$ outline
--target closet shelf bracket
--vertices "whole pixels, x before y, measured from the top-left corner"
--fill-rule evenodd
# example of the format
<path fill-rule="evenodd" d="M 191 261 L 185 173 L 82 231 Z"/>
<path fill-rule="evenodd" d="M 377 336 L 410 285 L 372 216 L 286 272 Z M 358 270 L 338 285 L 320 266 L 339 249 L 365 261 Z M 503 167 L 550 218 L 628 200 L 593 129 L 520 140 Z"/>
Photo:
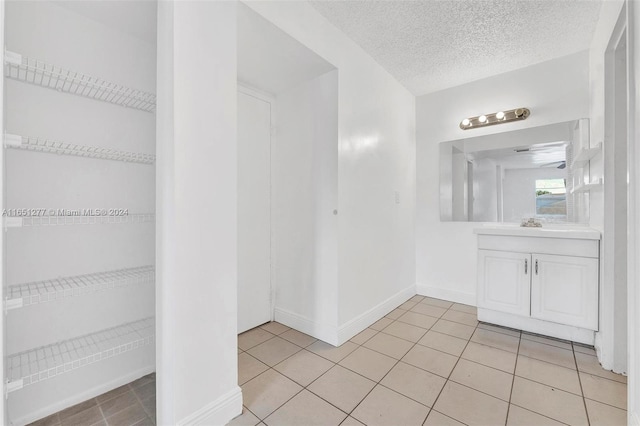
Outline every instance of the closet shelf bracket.
<path fill-rule="evenodd" d="M 20 379 L 19 380 L 11 381 L 7 381 L 5 387 L 5 398 L 6 400 L 11 392 L 19 390 L 23 388 L 23 381 L 24 380 Z"/>

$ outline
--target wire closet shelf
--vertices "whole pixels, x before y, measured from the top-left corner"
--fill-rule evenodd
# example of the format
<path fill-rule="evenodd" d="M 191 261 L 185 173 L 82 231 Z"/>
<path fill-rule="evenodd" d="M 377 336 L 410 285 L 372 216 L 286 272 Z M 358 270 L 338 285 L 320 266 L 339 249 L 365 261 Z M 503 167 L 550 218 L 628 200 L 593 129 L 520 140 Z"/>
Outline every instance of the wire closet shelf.
<path fill-rule="evenodd" d="M 79 145 L 71 143 L 35 137 L 23 136 L 5 133 L 4 138 L 4 144 L 5 148 L 10 148 L 30 151 L 63 155 L 67 155 L 99 159 L 138 163 L 152 165 L 155 163 L 156 156 L 152 154 L 140 153 L 83 145 Z"/>
<path fill-rule="evenodd" d="M 8 379 L 6 390 L 7 394 L 22 388 L 106 359 L 126 353 L 151 344 L 155 339 L 155 319 L 150 317 L 72 339 L 67 340 L 12 355 L 6 358 L 6 368 Z"/>
<path fill-rule="evenodd" d="M 13 285 L 8 286 L 5 304 L 7 310 L 15 309 L 46 302 L 59 301 L 66 298 L 84 295 L 127 286 L 146 284 L 153 284 L 155 280 L 155 269 L 153 265 L 121 269 L 103 272 L 51 279 L 47 280 Z"/>
<path fill-rule="evenodd" d="M 16 80 L 56 90 L 62 92 L 81 96 L 100 101 L 153 113 L 156 108 L 156 95 L 121 85 L 73 71 L 35 59 L 27 57 L 11 51 L 5 50 L 5 69 L 6 77 Z"/>
<path fill-rule="evenodd" d="M 117 216 L 93 215 L 82 215 L 80 211 L 76 210 L 68 214 L 64 215 L 25 216 L 23 217 L 4 217 L 4 229 L 11 228 L 42 226 L 86 225 L 114 224 L 137 223 L 151 223 L 155 221 L 155 213 L 141 214 L 132 214 Z"/>

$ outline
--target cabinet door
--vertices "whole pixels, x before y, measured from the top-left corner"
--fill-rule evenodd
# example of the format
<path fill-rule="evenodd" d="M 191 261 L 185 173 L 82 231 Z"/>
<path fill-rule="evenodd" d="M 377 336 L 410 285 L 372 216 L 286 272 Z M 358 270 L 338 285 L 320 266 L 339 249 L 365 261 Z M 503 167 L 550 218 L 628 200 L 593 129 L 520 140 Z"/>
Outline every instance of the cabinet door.
<path fill-rule="evenodd" d="M 532 259 L 534 263 L 531 290 L 531 317 L 594 330 L 598 329 L 598 260 L 593 258 L 566 256 L 533 254 Z"/>
<path fill-rule="evenodd" d="M 519 315 L 530 316 L 530 288 L 531 258 L 529 254 L 484 250 L 478 250 L 478 307 Z"/>

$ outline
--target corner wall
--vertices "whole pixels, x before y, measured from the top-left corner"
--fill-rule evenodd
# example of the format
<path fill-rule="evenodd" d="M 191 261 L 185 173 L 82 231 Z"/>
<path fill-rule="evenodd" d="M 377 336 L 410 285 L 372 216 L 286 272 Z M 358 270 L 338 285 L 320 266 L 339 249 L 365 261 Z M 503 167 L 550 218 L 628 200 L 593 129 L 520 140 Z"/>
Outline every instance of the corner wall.
<path fill-rule="evenodd" d="M 418 97 L 416 101 L 417 184 L 416 231 L 416 276 L 418 293 L 474 305 L 476 301 L 476 260 L 477 242 L 473 230 L 479 223 L 457 222 L 440 222 L 439 211 L 439 142 L 502 132 L 585 118 L 589 116 L 589 53 L 585 51 L 564 57 L 456 87 Z M 527 106 L 531 111 L 531 116 L 525 121 L 464 131 L 457 126 L 462 118 L 488 112 Z"/>

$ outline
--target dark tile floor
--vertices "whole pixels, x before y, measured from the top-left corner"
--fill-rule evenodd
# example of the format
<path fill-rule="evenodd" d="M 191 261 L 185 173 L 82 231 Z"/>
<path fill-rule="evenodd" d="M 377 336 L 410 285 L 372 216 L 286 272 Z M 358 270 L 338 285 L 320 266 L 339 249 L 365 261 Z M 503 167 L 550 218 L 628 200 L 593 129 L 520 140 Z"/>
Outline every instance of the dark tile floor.
<path fill-rule="evenodd" d="M 155 372 L 128 384 L 122 386 L 99 396 L 54 414 L 31 424 L 31 426 L 138 426 L 156 425 Z"/>

